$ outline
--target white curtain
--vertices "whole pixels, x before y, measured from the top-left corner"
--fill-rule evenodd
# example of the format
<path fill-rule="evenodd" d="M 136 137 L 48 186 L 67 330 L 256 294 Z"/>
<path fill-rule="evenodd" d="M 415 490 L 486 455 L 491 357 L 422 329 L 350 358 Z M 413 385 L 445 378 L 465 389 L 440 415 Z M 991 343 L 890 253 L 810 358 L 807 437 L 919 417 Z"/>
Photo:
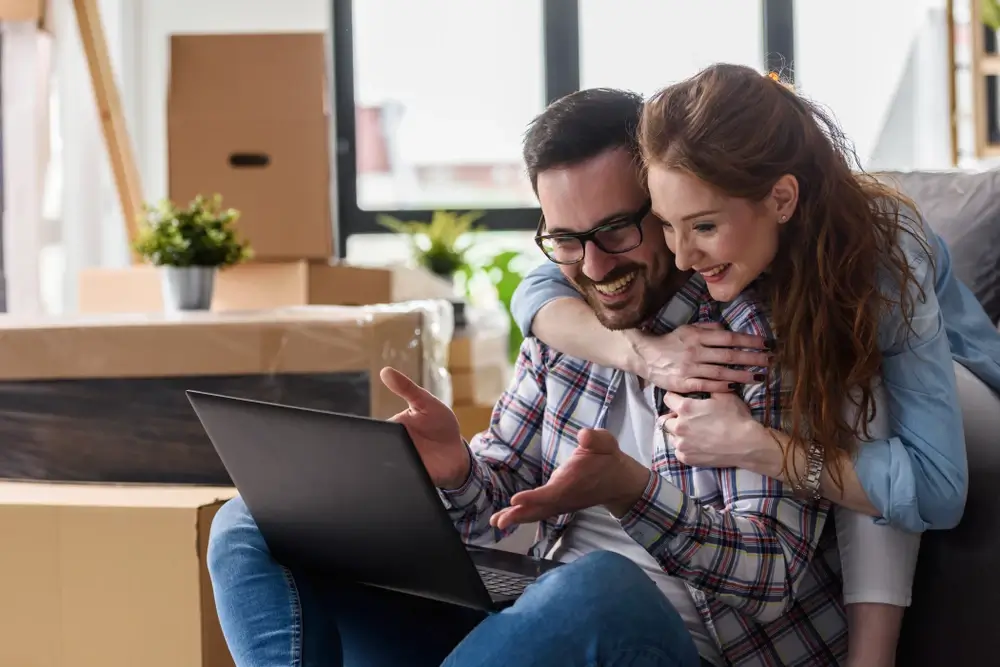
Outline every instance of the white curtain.
<path fill-rule="evenodd" d="M 119 249 L 121 263 L 127 262 L 121 214 L 90 76 L 73 6 L 71 0 L 51 0 L 50 5 L 50 19 L 55 41 L 55 56 L 56 88 L 58 99 L 58 124 L 61 141 L 62 188 L 58 216 L 61 240 L 56 256 L 50 259 L 55 271 L 60 269 L 57 311 L 75 312 L 77 304 L 78 274 L 84 268 L 117 264 L 111 256 Z M 109 45 L 114 43 L 107 25 L 117 17 L 102 6 L 102 20 Z"/>
<path fill-rule="evenodd" d="M 7 311 L 15 314 L 34 315 L 43 312 L 40 260 L 45 242 L 45 226 L 43 218 L 43 201 L 49 153 L 49 104 L 52 40 L 33 23 L 11 22 L 2 24 L 2 92 L 4 210 L 3 239 L 4 269 L 6 274 Z"/>
<path fill-rule="evenodd" d="M 123 221 L 72 0 L 49 0 L 46 26 L 51 33 L 41 32 L 32 24 L 4 24 L 3 58 L 4 170 L 6 211 L 4 225 L 4 258 L 7 275 L 8 311 L 20 314 L 71 313 L 76 310 L 79 272 L 87 267 L 128 265 L 129 257 Z M 123 0 L 101 0 L 98 4 L 113 67 L 117 70 L 122 60 L 123 15 L 129 5 Z"/>

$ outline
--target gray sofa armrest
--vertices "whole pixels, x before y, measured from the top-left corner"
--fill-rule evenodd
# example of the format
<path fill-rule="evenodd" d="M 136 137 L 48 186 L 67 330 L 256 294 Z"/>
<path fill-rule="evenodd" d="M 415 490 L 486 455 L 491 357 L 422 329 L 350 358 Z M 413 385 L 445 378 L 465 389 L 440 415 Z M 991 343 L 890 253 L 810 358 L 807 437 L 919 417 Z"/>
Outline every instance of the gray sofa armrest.
<path fill-rule="evenodd" d="M 914 585 L 912 607 L 906 612 L 897 660 L 898 667 L 929 667 L 998 664 L 996 644 L 998 633 L 997 611 L 1000 607 L 1000 400 L 962 367 L 957 372 L 965 426 L 970 475 L 970 490 L 963 519 L 958 527 L 949 531 L 928 531 L 923 538 Z"/>

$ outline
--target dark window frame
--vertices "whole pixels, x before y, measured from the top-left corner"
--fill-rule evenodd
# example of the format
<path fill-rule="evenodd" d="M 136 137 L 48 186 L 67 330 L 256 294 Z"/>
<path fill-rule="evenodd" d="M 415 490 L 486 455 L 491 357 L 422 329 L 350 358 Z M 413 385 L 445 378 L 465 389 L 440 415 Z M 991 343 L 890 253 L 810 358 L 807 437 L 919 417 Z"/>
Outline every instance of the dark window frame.
<path fill-rule="evenodd" d="M 366 211 L 357 206 L 357 167 L 354 75 L 353 0 L 332 0 L 333 99 L 336 133 L 334 144 L 336 177 L 335 186 L 337 245 L 339 257 L 346 257 L 348 237 L 357 234 L 386 232 L 376 221 L 376 215 L 386 214 L 409 219 L 429 219 L 432 210 L 400 210 Z M 545 97 L 548 103 L 580 88 L 580 37 L 578 0 L 542 0 Z M 793 0 L 762 0 L 764 66 L 771 68 L 776 64 L 790 65 L 794 58 Z M 487 209 L 481 221 L 490 231 L 536 230 L 540 212 L 537 207 Z"/>

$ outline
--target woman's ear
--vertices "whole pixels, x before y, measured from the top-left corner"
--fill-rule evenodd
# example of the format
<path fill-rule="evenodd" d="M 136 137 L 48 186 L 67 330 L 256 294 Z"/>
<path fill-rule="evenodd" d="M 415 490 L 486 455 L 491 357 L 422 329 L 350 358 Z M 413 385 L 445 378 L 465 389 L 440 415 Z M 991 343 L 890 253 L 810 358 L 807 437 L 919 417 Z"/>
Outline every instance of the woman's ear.
<path fill-rule="evenodd" d="M 771 194 L 771 198 L 774 208 L 774 212 L 779 223 L 783 224 L 792 218 L 797 207 L 799 191 L 799 187 L 797 179 L 792 174 L 785 174 L 779 178 L 772 188 Z"/>

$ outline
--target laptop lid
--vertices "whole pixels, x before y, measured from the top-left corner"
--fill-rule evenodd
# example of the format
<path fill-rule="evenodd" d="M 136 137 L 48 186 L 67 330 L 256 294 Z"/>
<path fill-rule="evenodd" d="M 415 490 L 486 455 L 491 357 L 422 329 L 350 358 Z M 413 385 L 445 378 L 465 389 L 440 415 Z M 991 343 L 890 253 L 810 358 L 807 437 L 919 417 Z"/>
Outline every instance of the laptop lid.
<path fill-rule="evenodd" d="M 284 564 L 318 573 L 481 609 L 491 608 L 491 600 L 404 427 L 392 422 L 205 393 L 187 391 L 190 402 L 275 558 Z"/>

